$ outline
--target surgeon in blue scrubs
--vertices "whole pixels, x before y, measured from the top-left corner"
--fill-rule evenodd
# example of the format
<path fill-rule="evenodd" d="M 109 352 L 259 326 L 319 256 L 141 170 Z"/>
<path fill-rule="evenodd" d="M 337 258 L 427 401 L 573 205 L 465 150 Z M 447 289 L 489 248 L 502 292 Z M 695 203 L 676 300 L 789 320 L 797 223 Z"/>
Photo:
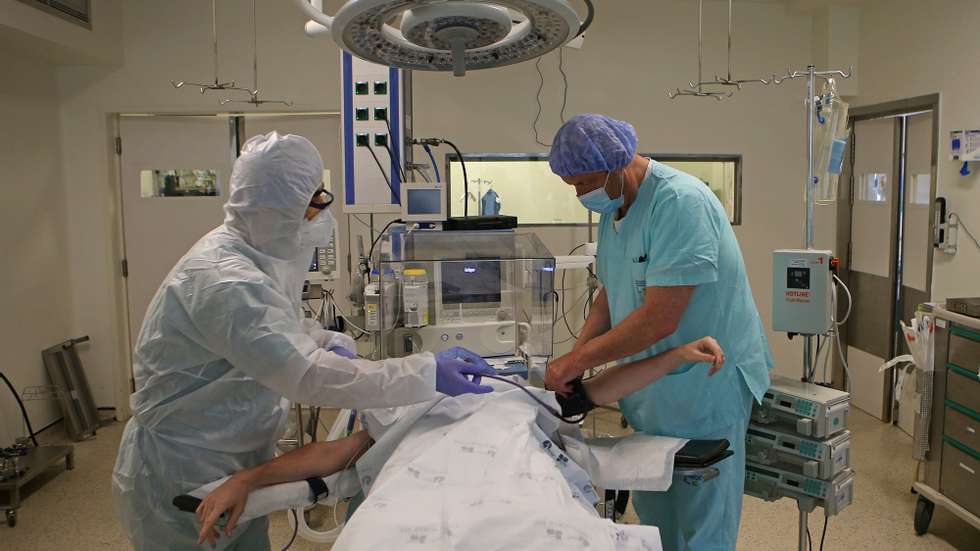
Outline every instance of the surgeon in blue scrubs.
<path fill-rule="evenodd" d="M 745 471 L 745 438 L 753 400 L 760 400 L 768 387 L 772 361 L 765 333 L 753 299 L 740 249 L 723 207 L 708 186 L 695 177 L 636 154 L 637 134 L 630 124 L 600 115 L 588 114 L 573 117 L 561 127 L 554 138 L 549 160 L 552 171 L 573 187 L 583 206 L 601 215 L 598 236 L 598 274 L 602 286 L 573 350 L 549 364 L 546 376 L 547 388 L 564 393 L 570 389 L 569 383 L 589 369 L 611 362 L 623 363 L 645 358 L 705 336 L 713 336 L 725 350 L 726 364 L 714 377 L 707 377 L 708 364 L 689 364 L 620 401 L 624 416 L 638 432 L 687 438 L 727 438 L 736 454 L 719 465 L 721 476 L 698 488 L 677 483 L 667 492 L 635 492 L 634 507 L 642 523 L 660 527 L 665 551 L 734 550 L 739 527 Z"/>

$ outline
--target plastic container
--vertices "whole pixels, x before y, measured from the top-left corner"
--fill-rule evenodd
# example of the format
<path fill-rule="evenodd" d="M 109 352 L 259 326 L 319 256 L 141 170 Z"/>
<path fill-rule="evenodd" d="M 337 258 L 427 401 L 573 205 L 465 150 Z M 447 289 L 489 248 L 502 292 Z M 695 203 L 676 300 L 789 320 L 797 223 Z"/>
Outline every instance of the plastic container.
<path fill-rule="evenodd" d="M 814 128 L 814 148 L 813 167 L 815 200 L 822 203 L 833 202 L 837 197 L 838 183 L 848 144 L 848 132 L 847 125 L 849 105 L 838 96 L 835 81 L 831 78 L 825 85 L 819 97 Z"/>
<path fill-rule="evenodd" d="M 399 313 L 397 298 L 397 280 L 394 271 L 389 268 L 385 268 L 383 278 L 376 267 L 370 274 L 370 282 L 365 288 L 365 305 L 366 329 L 370 331 L 391 330 L 396 324 Z"/>
<path fill-rule="evenodd" d="M 406 268 L 403 273 L 402 289 L 404 326 L 415 328 L 427 326 L 429 322 L 429 303 L 428 299 L 429 287 L 429 280 L 427 271 L 423 268 Z"/>

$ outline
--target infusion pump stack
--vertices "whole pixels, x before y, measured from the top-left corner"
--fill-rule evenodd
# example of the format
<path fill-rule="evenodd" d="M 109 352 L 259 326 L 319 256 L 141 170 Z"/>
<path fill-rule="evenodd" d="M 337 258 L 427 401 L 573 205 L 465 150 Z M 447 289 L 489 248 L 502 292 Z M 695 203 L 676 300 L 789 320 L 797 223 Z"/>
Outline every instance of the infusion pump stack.
<path fill-rule="evenodd" d="M 783 250 L 773 252 L 773 301 L 772 322 L 774 330 L 809 339 L 820 336 L 824 343 L 815 354 L 807 344 L 804 356 L 810 355 L 809 361 L 805 361 L 806 375 L 800 379 L 774 376 L 761 404 L 754 405 L 746 442 L 746 470 L 745 493 L 770 501 L 785 498 L 797 499 L 801 513 L 801 546 L 805 540 L 806 514 L 821 506 L 827 518 L 837 514 L 853 502 L 854 472 L 850 467 L 851 433 L 847 428 L 850 394 L 825 384 L 814 384 L 816 355 L 832 353 L 840 323 L 835 318 L 835 292 L 842 286 L 835 273 L 838 263 L 829 250 Z"/>

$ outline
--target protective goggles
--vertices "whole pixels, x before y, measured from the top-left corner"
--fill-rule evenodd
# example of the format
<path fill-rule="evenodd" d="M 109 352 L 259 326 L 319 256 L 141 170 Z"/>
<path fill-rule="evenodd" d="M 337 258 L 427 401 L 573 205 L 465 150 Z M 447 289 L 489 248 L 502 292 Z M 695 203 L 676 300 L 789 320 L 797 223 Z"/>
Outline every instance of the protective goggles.
<path fill-rule="evenodd" d="M 334 202 L 334 195 L 321 187 L 321 188 L 314 193 L 308 207 L 319 210 L 323 210 L 329 207 Z"/>

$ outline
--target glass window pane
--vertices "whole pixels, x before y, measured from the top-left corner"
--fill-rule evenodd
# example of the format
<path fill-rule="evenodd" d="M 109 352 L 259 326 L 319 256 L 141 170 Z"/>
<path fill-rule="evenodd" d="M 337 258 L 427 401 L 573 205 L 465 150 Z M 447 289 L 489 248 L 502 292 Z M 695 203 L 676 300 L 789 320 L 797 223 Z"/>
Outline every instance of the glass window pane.
<path fill-rule="evenodd" d="M 588 222 L 588 211 L 578 202 L 573 188 L 551 172 L 547 158 L 534 156 L 508 158 L 487 156 L 465 156 L 466 166 L 469 182 L 469 215 L 481 214 L 480 205 L 485 204 L 492 208 L 491 200 L 482 200 L 491 189 L 496 194 L 500 207 L 499 214 L 516 216 L 521 224 L 584 224 Z M 450 163 L 450 198 L 451 216 L 464 216 L 463 202 L 464 194 L 462 168 L 459 162 L 453 158 Z"/>
<path fill-rule="evenodd" d="M 862 175 L 858 189 L 858 200 L 869 202 L 874 202 L 883 203 L 888 201 L 888 175 L 885 173 L 871 173 Z"/>
<path fill-rule="evenodd" d="M 140 183 L 141 197 L 145 198 L 168 197 L 213 197 L 221 195 L 217 172 L 212 169 L 147 169 L 140 172 Z"/>
<path fill-rule="evenodd" d="M 491 213 L 499 200 L 499 214 L 516 216 L 521 225 L 572 224 L 584 224 L 588 222 L 588 212 L 577 199 L 573 188 L 551 172 L 546 156 L 531 154 L 475 154 L 464 156 L 469 182 L 469 215 L 483 214 L 481 206 Z M 656 155 L 645 155 L 672 167 L 697 177 L 709 187 L 723 205 L 731 223 L 738 224 L 739 185 L 738 172 L 739 156 L 706 156 L 702 159 L 695 155 L 660 158 Z M 464 193 L 462 184 L 462 167 L 454 155 L 449 155 L 450 216 L 463 216 Z"/>
<path fill-rule="evenodd" d="M 695 160 L 686 161 L 661 160 L 662 163 L 697 177 L 709 187 L 723 205 L 731 223 L 737 223 L 736 218 L 736 164 L 735 160 L 729 161 Z"/>

